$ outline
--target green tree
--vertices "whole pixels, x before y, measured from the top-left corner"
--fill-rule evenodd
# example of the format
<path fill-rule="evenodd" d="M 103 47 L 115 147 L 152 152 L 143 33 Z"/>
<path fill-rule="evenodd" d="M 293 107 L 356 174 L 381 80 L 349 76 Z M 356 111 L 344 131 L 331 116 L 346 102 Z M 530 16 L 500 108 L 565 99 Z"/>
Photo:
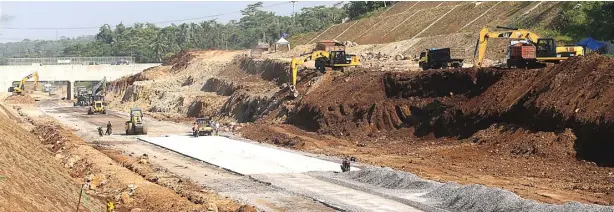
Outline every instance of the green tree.
<path fill-rule="evenodd" d="M 587 37 L 592 37 L 599 40 L 603 40 L 614 41 L 614 2 L 606 2 L 598 1 L 596 2 L 568 2 L 564 3 L 558 24 L 554 27 L 562 33 L 569 35 L 577 40 Z"/>

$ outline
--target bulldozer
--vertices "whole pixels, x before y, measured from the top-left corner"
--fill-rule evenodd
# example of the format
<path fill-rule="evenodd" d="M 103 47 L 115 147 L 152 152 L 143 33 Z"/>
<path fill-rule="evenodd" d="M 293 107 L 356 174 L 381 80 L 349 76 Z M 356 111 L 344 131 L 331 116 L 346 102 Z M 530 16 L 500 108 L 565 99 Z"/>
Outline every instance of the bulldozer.
<path fill-rule="evenodd" d="M 97 113 L 106 114 L 106 110 L 105 107 L 106 103 L 104 102 L 104 98 L 105 97 L 96 95 L 97 96 L 92 96 L 93 100 L 93 101 L 88 110 L 88 115 L 96 114 Z"/>
<path fill-rule="evenodd" d="M 315 68 L 323 73 L 328 69 L 343 71 L 347 67 L 355 67 L 360 65 L 360 61 L 358 56 L 346 53 L 346 49 L 344 44 L 339 42 L 333 41 L 325 40 L 317 43 L 315 49 L 310 53 L 306 54 L 307 56 L 303 58 L 293 58 L 291 62 L 292 82 L 290 89 L 295 98 L 299 96 L 296 90 L 296 83 L 298 71 L 298 66 L 303 64 L 308 61 L 315 60 Z"/>
<path fill-rule="evenodd" d="M 126 135 L 146 135 L 147 133 L 147 127 L 145 122 L 143 118 L 143 114 L 141 108 L 131 108 L 130 113 L 130 120 L 125 122 L 125 129 Z"/>
<path fill-rule="evenodd" d="M 15 95 L 24 95 L 25 86 L 25 82 L 32 78 L 34 78 L 34 86 L 33 90 L 37 90 L 38 84 L 38 78 L 39 80 L 38 72 L 33 72 L 33 73 L 28 75 L 23 78 L 22 79 L 17 86 L 9 87 L 9 92 L 12 92 L 14 96 Z"/>

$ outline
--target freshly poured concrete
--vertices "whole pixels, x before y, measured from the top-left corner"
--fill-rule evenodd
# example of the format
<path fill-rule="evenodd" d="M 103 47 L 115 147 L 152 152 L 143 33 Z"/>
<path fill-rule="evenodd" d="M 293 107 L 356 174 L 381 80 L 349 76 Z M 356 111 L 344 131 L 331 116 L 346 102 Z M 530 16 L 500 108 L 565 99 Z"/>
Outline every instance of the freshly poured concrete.
<path fill-rule="evenodd" d="M 262 146 L 255 144 L 230 139 L 225 137 L 213 136 L 202 136 L 197 138 L 188 136 L 171 136 L 167 137 L 144 137 L 140 139 L 153 144 L 164 147 L 188 156 L 222 167 L 244 175 L 261 174 L 286 173 L 301 173 L 311 171 L 340 171 L 340 164 L 285 151 L 279 149 Z M 353 167 L 352 170 L 358 170 Z"/>

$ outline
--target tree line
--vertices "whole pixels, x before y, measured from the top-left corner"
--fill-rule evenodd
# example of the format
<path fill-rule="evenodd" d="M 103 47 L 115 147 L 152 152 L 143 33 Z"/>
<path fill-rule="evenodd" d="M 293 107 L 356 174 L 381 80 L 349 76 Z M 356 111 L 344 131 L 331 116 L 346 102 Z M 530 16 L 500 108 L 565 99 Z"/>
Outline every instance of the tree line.
<path fill-rule="evenodd" d="M 113 27 L 108 24 L 101 26 L 98 33 L 94 36 L 73 39 L 65 38 L 55 41 L 26 41 L 0 44 L 0 57 L 38 57 L 71 56 L 91 57 L 102 56 L 134 56 L 136 62 L 161 62 L 165 59 L 182 50 L 197 49 L 239 49 L 252 48 L 260 42 L 273 43 L 286 34 L 291 36 L 298 34 L 324 30 L 333 24 L 338 24 L 348 20 L 360 18 L 360 14 L 366 14 L 382 7 L 391 5 L 395 2 L 380 3 L 376 2 L 350 2 L 345 5 L 341 2 L 331 7 L 323 6 L 308 7 L 304 8 L 293 16 L 280 16 L 268 11 L 264 11 L 262 1 L 249 5 L 241 11 L 242 17 L 238 20 L 233 20 L 226 23 L 221 23 L 215 20 L 210 20 L 194 23 L 173 24 L 165 27 L 160 27 L 150 23 L 136 23 L 131 26 L 127 26 L 121 23 Z"/>
<path fill-rule="evenodd" d="M 333 7 L 319 6 L 304 8 L 293 16 L 279 16 L 272 12 L 264 11 L 262 2 L 251 4 L 241 11 L 242 15 L 241 19 L 222 23 L 215 20 L 209 20 L 196 23 L 185 23 L 163 27 L 148 23 L 138 23 L 128 26 L 121 23 L 113 27 L 107 24 L 101 26 L 98 33 L 93 36 L 83 36 L 76 38 L 62 38 L 54 41 L 38 40 L 27 40 L 0 44 L 0 63 L 5 62 L 5 58 L 14 57 L 36 57 L 81 56 L 85 57 L 102 56 L 133 56 L 137 62 L 160 62 L 177 52 L 189 49 L 237 49 L 252 48 L 260 42 L 273 43 L 284 34 L 294 35 L 324 30 L 331 25 L 362 18 L 391 6 L 395 3 L 386 1 L 378 2 L 352 1 L 341 6 L 341 2 Z M 551 31 L 553 35 L 559 35 L 577 41 L 589 36 L 599 40 L 614 41 L 614 2 L 564 2 L 556 21 L 546 30 Z"/>

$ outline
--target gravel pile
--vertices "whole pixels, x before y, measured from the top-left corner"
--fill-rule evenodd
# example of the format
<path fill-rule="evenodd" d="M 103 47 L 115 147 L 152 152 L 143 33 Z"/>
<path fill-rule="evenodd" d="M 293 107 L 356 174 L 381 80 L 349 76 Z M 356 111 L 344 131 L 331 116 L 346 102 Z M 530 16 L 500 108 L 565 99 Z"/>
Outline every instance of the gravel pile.
<path fill-rule="evenodd" d="M 512 192 L 496 188 L 491 188 L 481 185 L 475 184 L 466 186 L 455 183 L 441 183 L 422 179 L 414 174 L 398 171 L 388 168 L 367 168 L 359 171 L 354 171 L 347 173 L 334 174 L 334 176 L 327 174 L 319 175 L 326 177 L 351 181 L 366 184 L 368 185 L 364 187 L 374 186 L 381 189 L 373 190 L 372 193 L 385 193 L 389 194 L 394 193 L 396 197 L 403 198 L 409 196 L 415 196 L 417 190 L 421 191 L 418 196 L 428 201 L 422 203 L 438 208 L 451 211 L 467 211 L 471 212 L 486 211 L 499 211 L 501 212 L 510 211 L 569 212 L 592 211 L 614 211 L 614 206 L 606 206 L 590 204 L 584 204 L 576 202 L 569 202 L 561 205 L 541 203 L 536 201 L 523 199 Z"/>
<path fill-rule="evenodd" d="M 442 183 L 426 180 L 424 180 L 417 176 L 413 174 L 405 172 L 397 172 L 390 168 L 377 168 L 375 169 L 370 169 L 362 170 L 354 172 L 349 172 L 349 176 L 350 178 L 359 182 L 365 183 L 389 189 L 427 189 L 432 188 Z"/>

